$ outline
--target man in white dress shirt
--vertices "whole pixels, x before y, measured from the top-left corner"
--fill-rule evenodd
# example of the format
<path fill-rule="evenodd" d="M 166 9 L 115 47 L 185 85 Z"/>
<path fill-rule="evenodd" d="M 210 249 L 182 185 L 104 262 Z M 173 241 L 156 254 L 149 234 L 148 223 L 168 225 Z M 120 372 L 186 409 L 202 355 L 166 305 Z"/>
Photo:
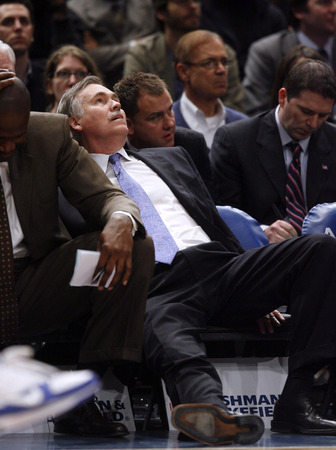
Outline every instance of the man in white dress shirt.
<path fill-rule="evenodd" d="M 199 175 L 190 162 L 190 156 L 181 148 L 149 148 L 136 152 L 123 150 L 127 132 L 120 125 L 120 133 L 110 132 L 110 121 L 125 124 L 125 116 L 114 93 L 103 86 L 98 78 L 87 77 L 65 93 L 57 111 L 68 115 L 72 130 L 114 182 L 118 180 L 125 190 L 135 197 L 143 189 L 166 226 L 165 234 L 175 250 L 171 260 L 164 263 L 158 259 L 160 251 L 155 229 L 151 234 L 154 242 L 156 265 L 148 293 L 144 330 L 144 354 L 148 365 L 163 378 L 173 405 L 172 422 L 184 434 L 207 445 L 235 443 L 247 444 L 256 442 L 264 432 L 260 417 L 250 415 L 236 416 L 223 404 L 221 382 L 215 369 L 207 358 L 200 334 L 209 323 L 220 325 L 245 323 L 255 319 L 261 327 L 269 329 L 283 318 L 278 312 L 268 313 L 283 304 L 290 304 L 294 326 L 288 377 L 279 402 L 275 405 L 272 431 L 288 433 L 294 431 L 306 434 L 336 434 L 336 422 L 325 419 L 318 415 L 310 399 L 314 373 L 332 359 L 336 358 L 336 329 L 335 325 L 336 309 L 334 294 L 336 287 L 336 240 L 327 235 L 311 235 L 244 252 L 240 245 L 219 215 L 214 204 Z M 139 202 L 139 208 L 146 228 L 147 212 Z M 134 181 L 141 185 L 134 189 Z M 134 191 L 127 191 L 131 183 Z"/>
<path fill-rule="evenodd" d="M 224 42 L 218 34 L 205 30 L 196 30 L 186 34 L 179 39 L 175 51 L 175 63 L 176 71 L 184 86 L 184 90 L 180 99 L 174 102 L 173 108 L 175 113 L 176 125 L 202 132 L 210 150 L 214 135 L 219 126 L 238 120 L 246 118 L 245 114 L 224 105 L 221 99 L 225 95 L 228 85 L 228 74 L 230 62 Z"/>

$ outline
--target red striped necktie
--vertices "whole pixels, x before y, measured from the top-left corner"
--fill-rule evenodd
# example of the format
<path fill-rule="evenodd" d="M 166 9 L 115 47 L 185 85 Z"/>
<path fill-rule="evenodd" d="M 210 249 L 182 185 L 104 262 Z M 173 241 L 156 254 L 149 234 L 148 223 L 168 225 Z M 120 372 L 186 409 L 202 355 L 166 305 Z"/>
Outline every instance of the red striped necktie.
<path fill-rule="evenodd" d="M 293 156 L 288 171 L 286 189 L 286 210 L 288 215 L 289 221 L 296 230 L 299 236 L 301 235 L 303 218 L 306 216 L 306 211 L 301 180 L 301 171 L 300 156 L 302 149 L 298 143 L 298 142 L 293 141 L 287 145 L 292 152 Z"/>

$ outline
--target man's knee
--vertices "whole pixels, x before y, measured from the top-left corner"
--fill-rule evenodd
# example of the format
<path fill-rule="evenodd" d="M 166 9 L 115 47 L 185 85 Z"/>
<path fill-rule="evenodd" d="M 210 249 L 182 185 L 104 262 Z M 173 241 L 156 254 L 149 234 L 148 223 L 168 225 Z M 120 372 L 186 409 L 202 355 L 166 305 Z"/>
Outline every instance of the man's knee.
<path fill-rule="evenodd" d="M 319 253 L 321 257 L 321 264 L 329 260 L 334 260 L 336 255 L 336 239 L 329 235 L 321 233 L 312 233 L 314 234 L 307 235 L 302 238 L 307 246 L 315 252 Z"/>
<path fill-rule="evenodd" d="M 327 234 L 321 233 L 312 233 L 314 234 L 305 235 L 303 238 L 309 243 L 318 245 L 325 246 L 328 248 L 336 248 L 336 239 L 333 237 Z"/>

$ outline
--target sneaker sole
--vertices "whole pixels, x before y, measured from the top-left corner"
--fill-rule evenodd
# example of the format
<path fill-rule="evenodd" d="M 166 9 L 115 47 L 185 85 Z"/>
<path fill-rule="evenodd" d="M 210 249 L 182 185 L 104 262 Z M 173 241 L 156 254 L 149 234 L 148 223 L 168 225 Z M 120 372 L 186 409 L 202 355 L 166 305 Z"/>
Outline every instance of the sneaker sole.
<path fill-rule="evenodd" d="M 217 445 L 237 443 L 238 444 L 252 444 L 258 441 L 261 437 L 264 431 L 264 423 L 260 417 L 251 415 L 233 416 L 226 414 L 217 406 L 208 404 L 181 404 L 174 408 L 172 414 L 172 423 L 178 430 L 195 440 L 207 445 Z"/>
<path fill-rule="evenodd" d="M 52 415 L 59 415 L 64 413 L 84 402 L 94 395 L 94 394 L 100 387 L 101 383 L 98 377 L 95 376 L 85 384 L 71 392 L 67 392 L 51 399 L 46 403 L 31 409 L 23 410 L 14 410 L 9 413 L 4 413 L 0 411 L 0 433 L 5 433 L 18 431 L 27 427 L 36 425 L 42 422 Z"/>

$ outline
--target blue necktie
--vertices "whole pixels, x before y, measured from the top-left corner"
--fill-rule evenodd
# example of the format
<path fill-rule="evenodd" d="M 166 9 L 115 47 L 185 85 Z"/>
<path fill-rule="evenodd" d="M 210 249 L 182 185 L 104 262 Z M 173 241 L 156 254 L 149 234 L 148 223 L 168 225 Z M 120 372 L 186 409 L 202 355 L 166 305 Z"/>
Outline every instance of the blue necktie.
<path fill-rule="evenodd" d="M 121 154 L 118 153 L 110 155 L 109 160 L 113 166 L 114 171 L 119 182 L 121 189 L 139 206 L 141 217 L 148 234 L 152 237 L 154 243 L 155 253 L 155 260 L 162 263 L 171 264 L 178 250 L 179 249 L 149 197 L 143 189 L 123 168 L 120 161 Z"/>
<path fill-rule="evenodd" d="M 303 220 L 306 215 L 306 212 L 301 181 L 301 173 L 300 154 L 302 149 L 298 143 L 293 141 L 288 145 L 293 154 L 292 162 L 289 167 L 286 188 L 286 208 L 289 220 L 297 232 L 300 236 L 302 229 L 302 224 Z"/>

